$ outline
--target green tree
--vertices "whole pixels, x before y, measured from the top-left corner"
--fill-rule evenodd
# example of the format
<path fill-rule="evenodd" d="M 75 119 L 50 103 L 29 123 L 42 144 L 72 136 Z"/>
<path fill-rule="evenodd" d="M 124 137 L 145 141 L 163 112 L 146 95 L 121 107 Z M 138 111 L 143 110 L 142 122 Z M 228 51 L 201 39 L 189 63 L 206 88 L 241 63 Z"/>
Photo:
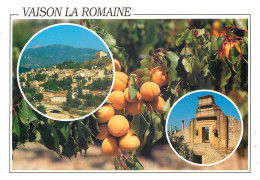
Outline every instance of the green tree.
<path fill-rule="evenodd" d="M 37 93 L 36 95 L 35 93 L 34 99 L 38 101 L 39 102 L 43 99 L 43 95 L 41 93 Z"/>
<path fill-rule="evenodd" d="M 58 74 L 56 73 L 52 75 L 53 79 L 56 81 L 58 77 Z"/>
<path fill-rule="evenodd" d="M 24 77 L 21 77 L 20 80 L 20 82 L 25 82 L 26 81 Z"/>
<path fill-rule="evenodd" d="M 39 105 L 37 108 L 37 110 L 38 110 L 44 114 L 46 114 L 46 109 L 43 105 Z"/>
<path fill-rule="evenodd" d="M 46 75 L 44 74 L 36 74 L 35 76 L 35 80 L 39 81 L 43 81 L 46 77 Z"/>
<path fill-rule="evenodd" d="M 185 142 L 184 136 L 182 135 L 180 136 L 174 136 L 170 137 L 170 139 L 171 143 L 174 148 L 178 153 L 180 155 L 184 158 L 190 161 L 194 162 L 194 154 L 193 150 L 190 150 L 188 144 L 186 143 Z"/>
<path fill-rule="evenodd" d="M 60 89 L 58 87 L 56 82 L 54 81 L 56 80 L 48 80 L 47 82 L 42 84 L 42 88 L 43 86 L 45 90 L 50 91 L 60 91 Z"/>
<path fill-rule="evenodd" d="M 77 86 L 78 88 L 78 98 L 81 98 L 83 94 L 82 92 L 82 88 L 81 83 L 78 82 Z"/>
<path fill-rule="evenodd" d="M 77 98 L 76 98 L 72 100 L 72 105 L 71 106 L 75 108 L 79 108 L 82 104 L 82 102 Z"/>
<path fill-rule="evenodd" d="M 70 107 L 72 105 L 73 101 L 71 91 L 69 90 L 68 92 L 66 101 L 68 106 Z"/>

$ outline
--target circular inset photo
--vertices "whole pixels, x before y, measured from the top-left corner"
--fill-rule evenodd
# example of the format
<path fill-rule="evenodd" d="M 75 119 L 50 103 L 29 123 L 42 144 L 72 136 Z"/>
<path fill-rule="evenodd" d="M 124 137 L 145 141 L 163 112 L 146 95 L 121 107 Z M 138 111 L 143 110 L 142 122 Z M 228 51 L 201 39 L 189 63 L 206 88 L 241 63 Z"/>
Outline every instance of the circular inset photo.
<path fill-rule="evenodd" d="M 216 164 L 221 162 L 228 158 L 237 149 L 242 137 L 243 127 L 243 123 L 241 115 L 235 104 L 227 97 L 217 92 L 209 90 L 200 90 L 189 93 L 178 100 L 171 109 L 167 118 L 166 127 L 167 139 L 171 147 L 177 155 L 187 162 L 197 165 L 207 166 Z"/>
<path fill-rule="evenodd" d="M 104 41 L 96 34 L 90 30 L 82 26 L 67 23 L 63 23 L 47 27 L 40 31 L 29 40 L 23 49 L 19 58 L 17 69 L 18 84 L 24 97 L 34 110 L 47 117 L 56 120 L 77 120 L 88 116 L 93 113 L 104 104 L 108 96 L 112 89 L 114 80 L 114 65 L 111 53 Z"/>

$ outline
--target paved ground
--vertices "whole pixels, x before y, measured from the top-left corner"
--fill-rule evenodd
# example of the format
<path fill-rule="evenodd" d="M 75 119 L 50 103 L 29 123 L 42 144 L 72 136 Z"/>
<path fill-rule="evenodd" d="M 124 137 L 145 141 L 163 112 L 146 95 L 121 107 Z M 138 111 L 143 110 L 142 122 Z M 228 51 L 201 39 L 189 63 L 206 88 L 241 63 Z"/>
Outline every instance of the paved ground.
<path fill-rule="evenodd" d="M 25 146 L 20 146 L 18 150 L 13 151 L 13 155 L 12 166 L 13 170 L 114 170 L 113 158 L 106 157 L 102 154 L 100 146 L 96 145 L 91 145 L 88 150 L 87 154 L 79 154 L 77 158 L 72 157 L 71 160 L 65 157 L 61 158 L 54 152 L 47 149 L 40 144 L 26 143 Z M 171 149 L 167 144 L 162 146 L 157 146 L 153 147 L 151 159 L 146 159 L 139 156 L 139 159 L 145 168 L 145 170 L 247 170 L 248 162 L 246 157 L 239 157 L 238 153 L 234 153 L 229 159 L 217 165 L 205 167 L 198 166 L 192 165 L 184 161 L 177 156 Z"/>

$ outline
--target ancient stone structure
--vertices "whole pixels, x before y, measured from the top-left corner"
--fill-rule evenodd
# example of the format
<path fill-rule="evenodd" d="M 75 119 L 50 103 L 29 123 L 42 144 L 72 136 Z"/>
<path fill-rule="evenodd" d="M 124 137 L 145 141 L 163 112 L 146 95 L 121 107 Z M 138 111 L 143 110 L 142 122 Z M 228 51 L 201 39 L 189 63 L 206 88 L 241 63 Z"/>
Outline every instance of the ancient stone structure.
<path fill-rule="evenodd" d="M 95 58 L 97 58 L 106 57 L 107 55 L 107 53 L 103 51 L 99 51 L 95 53 Z"/>
<path fill-rule="evenodd" d="M 184 127 L 184 122 L 182 119 L 182 130 L 177 132 L 173 135 L 179 136 L 183 135 L 185 140 L 189 146 L 190 149 L 192 149 L 197 157 L 197 162 L 204 164 L 208 164 L 216 162 L 224 158 L 233 151 L 239 141 L 241 133 L 241 121 L 237 120 L 233 117 L 229 116 L 226 116 L 216 103 L 215 103 L 213 95 L 207 95 L 199 97 L 198 110 L 197 108 L 195 117 L 191 119 L 188 126 Z"/>

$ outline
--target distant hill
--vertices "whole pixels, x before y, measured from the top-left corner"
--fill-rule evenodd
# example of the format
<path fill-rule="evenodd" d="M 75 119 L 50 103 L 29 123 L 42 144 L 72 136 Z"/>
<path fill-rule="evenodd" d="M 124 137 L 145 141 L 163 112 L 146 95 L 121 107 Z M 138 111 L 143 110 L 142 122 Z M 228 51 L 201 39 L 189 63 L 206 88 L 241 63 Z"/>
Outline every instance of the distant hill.
<path fill-rule="evenodd" d="M 27 68 L 20 66 L 19 69 L 19 73 L 24 73 L 30 71 L 31 71 L 32 68 Z"/>
<path fill-rule="evenodd" d="M 59 69 L 78 69 L 82 68 L 87 69 L 91 69 L 96 66 L 97 67 L 100 69 L 104 68 L 110 65 L 112 69 L 112 61 L 110 57 L 102 57 L 100 58 L 95 58 L 91 60 L 87 61 L 80 62 L 70 61 L 65 61 L 61 63 L 56 65 L 56 68 Z"/>
<path fill-rule="evenodd" d="M 20 62 L 20 67 L 27 68 L 34 68 L 36 69 L 54 65 L 59 64 L 65 61 L 69 61 L 80 62 L 87 61 L 93 59 L 95 56 L 95 52 L 100 51 L 98 50 L 87 48 L 79 48 L 70 46 L 62 45 L 45 45 L 47 46 L 43 46 L 33 47 L 28 49 L 23 52 L 23 55 Z"/>

